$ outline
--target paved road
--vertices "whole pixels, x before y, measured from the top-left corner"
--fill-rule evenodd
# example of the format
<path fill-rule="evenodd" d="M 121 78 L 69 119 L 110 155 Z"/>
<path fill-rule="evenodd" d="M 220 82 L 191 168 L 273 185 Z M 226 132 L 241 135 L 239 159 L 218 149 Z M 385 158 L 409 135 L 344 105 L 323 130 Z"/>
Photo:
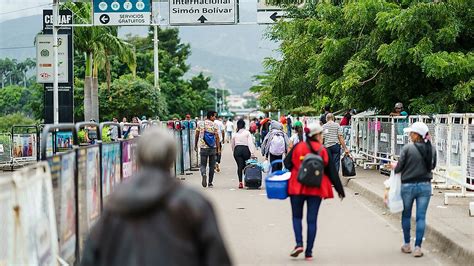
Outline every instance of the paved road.
<path fill-rule="evenodd" d="M 213 203 L 217 213 L 221 229 L 235 264 L 244 265 L 357 265 L 450 265 L 449 261 L 428 246 L 424 245 L 425 256 L 421 258 L 415 258 L 410 255 L 402 254 L 399 249 L 402 242 L 402 234 L 399 224 L 384 218 L 382 210 L 377 209 L 367 201 L 350 190 L 346 190 L 347 198 L 342 202 L 338 199 L 325 200 L 321 206 L 318 222 L 318 232 L 313 252 L 314 262 L 306 262 L 301 255 L 296 260 L 290 257 L 289 252 L 295 246 L 291 222 L 291 211 L 289 201 L 267 200 L 264 190 L 241 190 L 237 189 L 236 167 L 230 149 L 230 145 L 226 145 L 224 149 L 222 171 L 217 175 L 212 189 L 200 187 L 200 177 L 197 171 L 186 177 L 185 183 L 203 192 Z"/>

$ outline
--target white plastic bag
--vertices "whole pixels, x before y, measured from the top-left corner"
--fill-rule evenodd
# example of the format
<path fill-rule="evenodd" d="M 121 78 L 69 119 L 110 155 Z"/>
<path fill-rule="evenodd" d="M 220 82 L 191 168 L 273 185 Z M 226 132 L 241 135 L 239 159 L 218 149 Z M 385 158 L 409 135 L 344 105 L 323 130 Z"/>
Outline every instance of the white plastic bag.
<path fill-rule="evenodd" d="M 384 182 L 385 186 L 389 188 L 387 205 L 391 213 L 398 213 L 402 211 L 403 211 L 403 201 L 401 195 L 401 178 L 400 174 L 395 174 L 395 173 L 392 169 L 391 174 L 389 179 L 388 179 Z"/>
<path fill-rule="evenodd" d="M 262 169 L 264 173 L 268 173 L 270 170 L 271 166 L 269 161 L 267 160 L 265 160 L 262 164 Z"/>

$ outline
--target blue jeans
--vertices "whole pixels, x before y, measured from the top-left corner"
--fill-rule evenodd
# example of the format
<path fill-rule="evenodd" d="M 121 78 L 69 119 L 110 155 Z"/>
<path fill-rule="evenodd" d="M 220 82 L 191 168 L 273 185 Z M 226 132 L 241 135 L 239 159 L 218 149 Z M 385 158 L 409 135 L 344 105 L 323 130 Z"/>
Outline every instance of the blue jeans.
<path fill-rule="evenodd" d="M 405 183 L 401 185 L 401 196 L 403 200 L 404 208 L 402 215 L 402 226 L 405 244 L 410 244 L 410 233 L 411 223 L 412 209 L 414 201 L 416 201 L 416 233 L 415 246 L 421 247 L 422 242 L 425 230 L 426 222 L 426 214 L 430 199 L 432 190 L 430 182 L 422 182 L 418 183 Z"/>
<path fill-rule="evenodd" d="M 319 208 L 322 200 L 320 197 L 314 196 L 294 195 L 296 196 L 290 196 L 291 205 L 292 209 L 292 214 L 293 228 L 295 236 L 296 242 L 296 246 L 303 247 L 302 228 L 302 222 L 304 202 L 307 201 L 307 243 L 306 247 L 305 256 L 312 256 L 312 251 L 317 231 L 317 220 Z"/>
<path fill-rule="evenodd" d="M 337 172 L 339 172 L 340 166 L 340 165 L 341 145 L 337 143 L 332 146 L 328 147 L 327 150 L 330 154 L 331 152 L 332 159 L 335 165 Z"/>

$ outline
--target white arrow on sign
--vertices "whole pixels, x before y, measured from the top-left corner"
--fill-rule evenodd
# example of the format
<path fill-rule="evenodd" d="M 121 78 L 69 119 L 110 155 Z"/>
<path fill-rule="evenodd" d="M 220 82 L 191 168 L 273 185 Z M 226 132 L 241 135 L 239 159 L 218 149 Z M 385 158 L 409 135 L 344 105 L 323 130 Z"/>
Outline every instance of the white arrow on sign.
<path fill-rule="evenodd" d="M 102 24 L 106 24 L 110 21 L 110 17 L 106 14 L 102 14 L 99 19 Z"/>

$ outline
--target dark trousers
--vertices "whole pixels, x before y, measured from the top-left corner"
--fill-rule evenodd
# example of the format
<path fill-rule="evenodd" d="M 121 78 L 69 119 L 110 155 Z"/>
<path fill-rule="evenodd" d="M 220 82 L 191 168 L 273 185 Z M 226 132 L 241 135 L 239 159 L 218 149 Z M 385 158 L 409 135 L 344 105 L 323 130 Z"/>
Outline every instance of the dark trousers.
<path fill-rule="evenodd" d="M 278 170 L 282 170 L 283 168 L 283 164 L 281 163 L 277 163 L 274 165 L 272 165 L 272 172 L 274 172 Z M 274 160 L 283 159 L 283 155 L 274 155 L 270 153 L 270 162 L 271 164 Z"/>
<path fill-rule="evenodd" d="M 242 177 L 244 167 L 245 169 L 246 164 L 245 162 L 251 158 L 251 154 L 249 149 L 248 146 L 240 145 L 239 145 L 234 148 L 234 153 L 233 155 L 236 162 L 238 168 L 237 171 L 239 182 L 242 182 Z"/>
<path fill-rule="evenodd" d="M 335 145 L 328 147 L 327 150 L 330 153 L 336 168 L 337 172 L 339 172 L 340 166 L 340 162 L 341 148 L 340 144 L 335 144 Z"/>
<path fill-rule="evenodd" d="M 218 144 L 220 149 L 221 153 L 217 153 L 216 156 L 216 163 L 219 164 L 221 163 L 222 151 L 222 143 L 220 143 Z"/>
<path fill-rule="evenodd" d="M 305 201 L 307 202 L 307 242 L 306 247 L 305 256 L 312 256 L 312 251 L 317 231 L 317 219 L 320 205 L 322 200 L 320 197 L 314 196 L 294 195 L 296 196 L 290 196 L 291 205 L 292 209 L 292 218 L 294 233 L 295 234 L 296 246 L 303 247 L 302 227 L 303 209 Z"/>
<path fill-rule="evenodd" d="M 216 160 L 216 148 L 201 148 L 200 151 L 200 171 L 202 176 L 206 176 L 206 170 L 208 162 L 209 162 L 209 170 L 208 183 L 212 183 L 214 175 L 214 171 Z"/>

